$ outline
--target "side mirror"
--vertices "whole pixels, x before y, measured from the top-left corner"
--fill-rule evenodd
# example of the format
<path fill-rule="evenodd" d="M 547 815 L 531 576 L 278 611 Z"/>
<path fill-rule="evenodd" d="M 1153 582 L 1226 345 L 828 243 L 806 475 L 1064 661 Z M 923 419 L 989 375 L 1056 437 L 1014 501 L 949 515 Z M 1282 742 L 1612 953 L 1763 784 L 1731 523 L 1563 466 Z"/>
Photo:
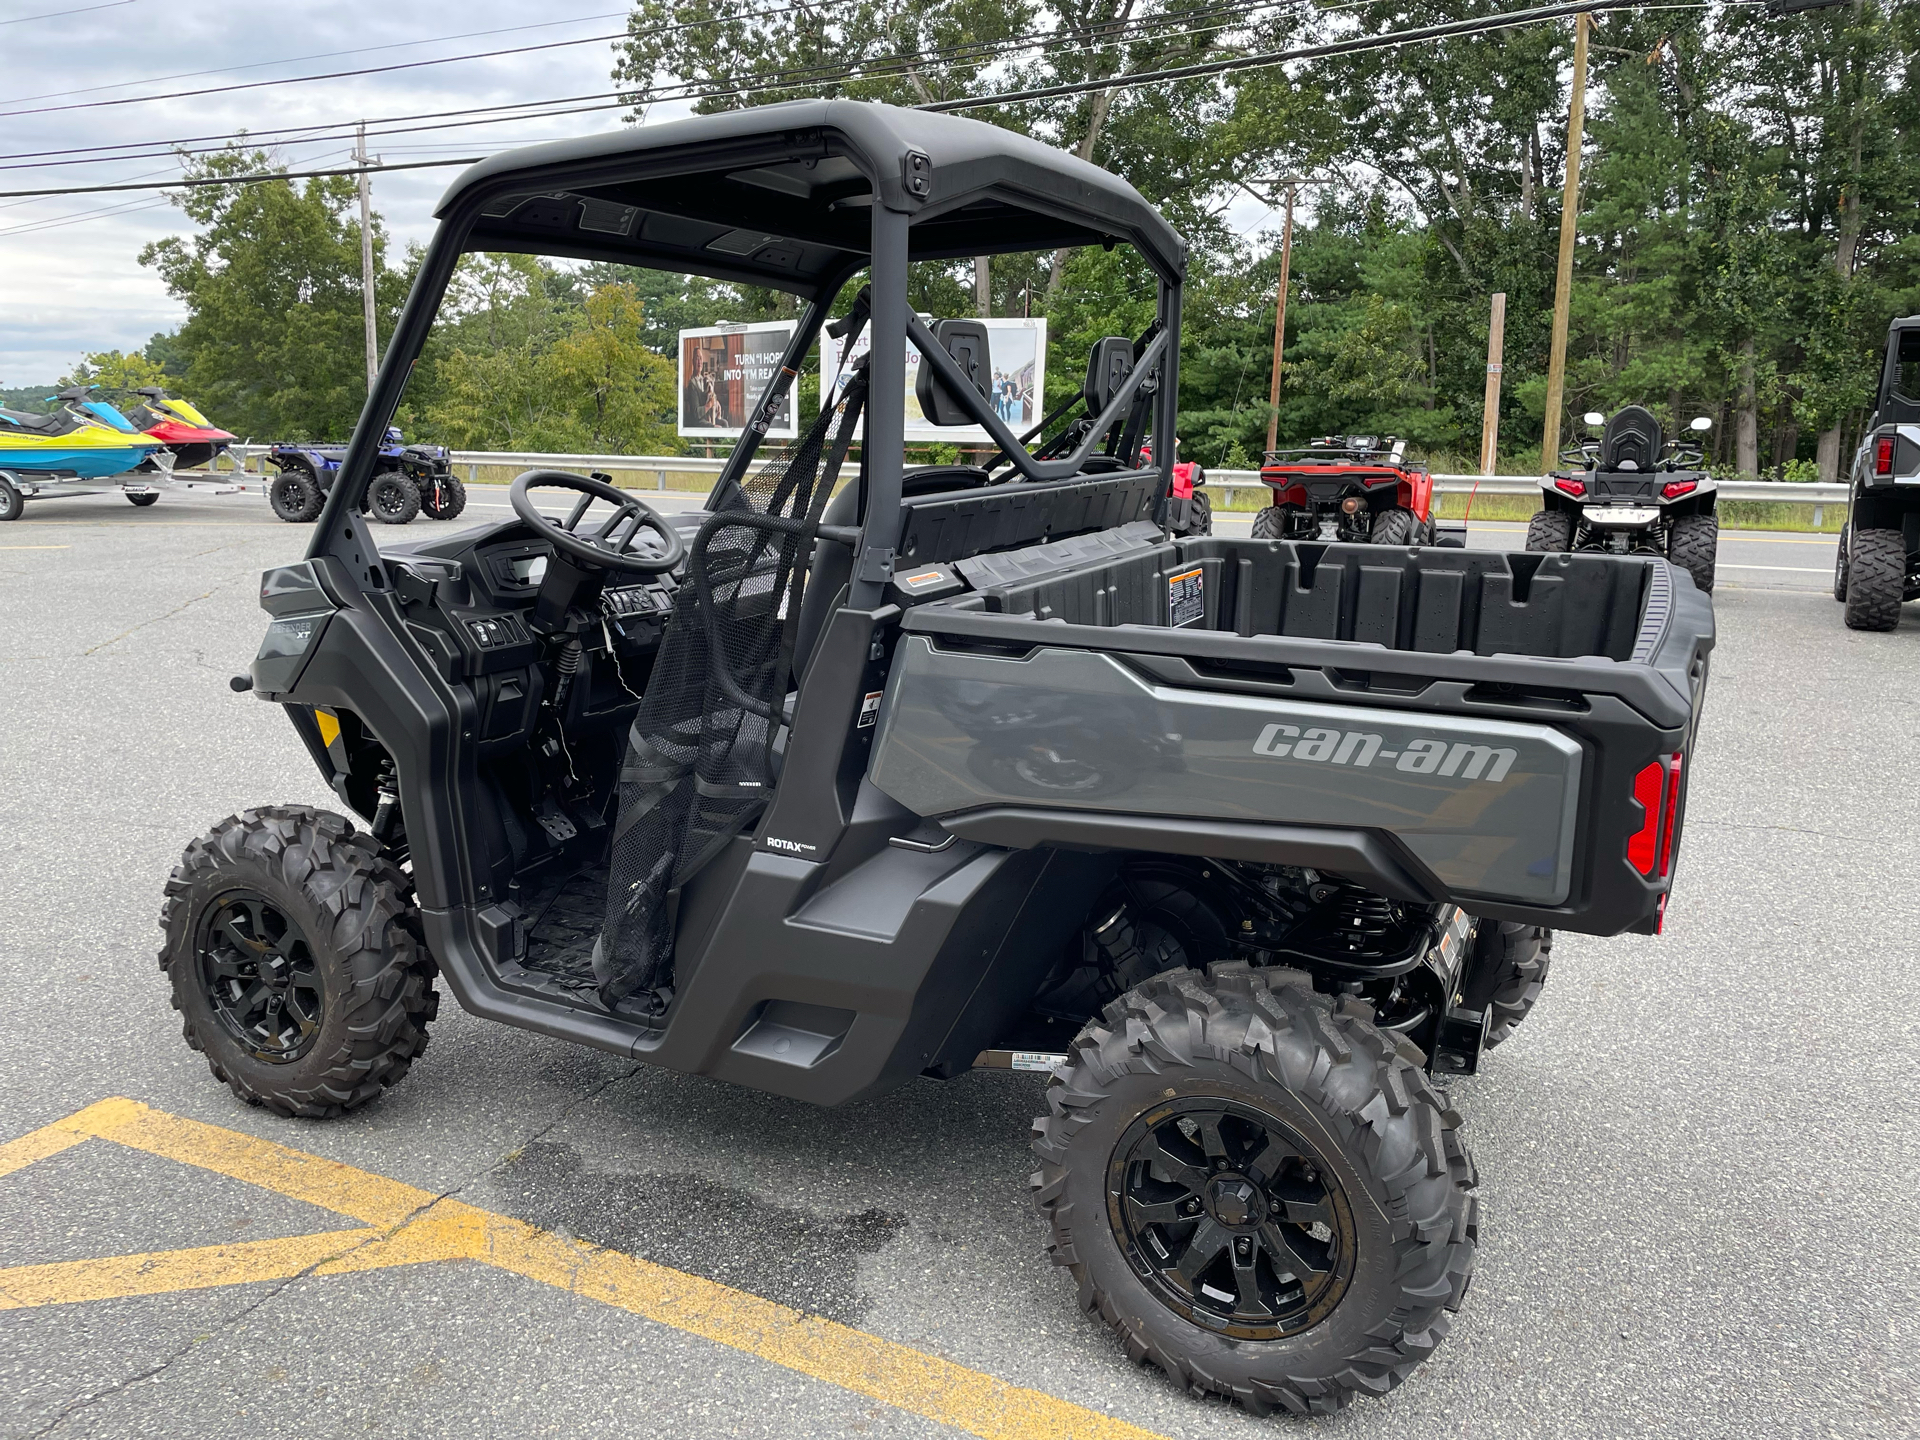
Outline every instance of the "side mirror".
<path fill-rule="evenodd" d="M 1688 428 L 1696 432 L 1704 432 L 1711 429 L 1713 423 L 1710 417 L 1700 416 L 1691 421 Z"/>
<path fill-rule="evenodd" d="M 1583 418 L 1585 423 L 1590 427 L 1604 427 L 1606 416 L 1600 412 L 1587 412 Z"/>

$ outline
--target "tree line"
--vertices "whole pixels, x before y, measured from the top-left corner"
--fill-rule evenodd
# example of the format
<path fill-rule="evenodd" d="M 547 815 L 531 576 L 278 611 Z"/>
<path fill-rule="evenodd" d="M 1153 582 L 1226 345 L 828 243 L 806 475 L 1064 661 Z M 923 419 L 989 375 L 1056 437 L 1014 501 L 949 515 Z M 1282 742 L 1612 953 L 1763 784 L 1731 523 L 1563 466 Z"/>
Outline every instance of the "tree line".
<path fill-rule="evenodd" d="M 1500 426 L 1503 469 L 1533 471 L 1539 462 L 1571 75 L 1570 21 L 1201 79 L 1005 105 L 973 114 L 1064 147 L 1127 177 L 1193 246 L 1182 331 L 1182 454 L 1219 467 L 1257 465 L 1267 429 L 1282 180 L 1300 180 L 1278 430 L 1283 443 L 1334 432 L 1393 432 L 1447 468 L 1473 468 L 1479 445 L 1491 295 L 1507 295 Z M 1913 74 L 1920 6 L 1851 0 L 1833 8 L 1777 17 L 1749 4 L 1647 9 L 1593 17 L 1564 414 L 1646 403 L 1671 427 L 1708 414 L 1712 463 L 1725 473 L 1831 477 L 1859 437 L 1889 317 L 1920 310 L 1920 86 Z M 1045 87 L 1496 12 L 1490 1 L 1349 4 L 1326 11 L 1225 0 L 864 0 L 813 8 L 763 0 L 640 0 L 614 64 L 640 118 L 668 85 L 701 87 L 701 111 L 817 94 L 918 103 Z M 408 391 L 402 425 L 463 448 L 672 451 L 673 332 L 680 327 L 793 313 L 790 297 L 607 267 L 559 267 L 516 257 L 470 257 Z M 195 188 L 179 201 L 195 230 L 143 251 L 189 316 L 145 354 L 235 432 L 262 438 L 338 438 L 350 429 L 364 395 L 357 216 L 349 180 Z M 1069 391 L 1095 338 L 1141 330 L 1152 312 L 1152 281 L 1127 251 L 1085 251 L 915 267 L 915 305 L 938 314 L 1046 315 L 1051 400 Z M 389 332 L 418 256 L 392 254 L 376 223 L 381 333 Z M 195 162 L 206 173 L 254 171 L 272 158 L 239 150 Z"/>

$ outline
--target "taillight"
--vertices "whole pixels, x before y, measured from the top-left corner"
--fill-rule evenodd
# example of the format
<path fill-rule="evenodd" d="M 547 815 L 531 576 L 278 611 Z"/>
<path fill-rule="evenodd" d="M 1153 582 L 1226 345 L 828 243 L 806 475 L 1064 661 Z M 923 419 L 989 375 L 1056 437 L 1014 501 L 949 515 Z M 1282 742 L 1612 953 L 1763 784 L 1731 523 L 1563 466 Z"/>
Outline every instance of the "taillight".
<path fill-rule="evenodd" d="M 1554 483 L 1557 488 L 1568 495 L 1575 498 L 1583 497 L 1586 491 L 1586 486 L 1582 480 L 1566 477 L 1555 477 Z"/>
<path fill-rule="evenodd" d="M 1662 494 L 1664 498 L 1671 500 L 1689 493 L 1697 488 L 1697 481 L 1670 481 L 1663 485 Z"/>
<path fill-rule="evenodd" d="M 1630 864 L 1644 876 L 1653 877 L 1658 851 L 1658 841 L 1668 764 L 1665 758 L 1647 765 L 1635 776 L 1632 796 L 1642 809 L 1644 818 L 1641 827 L 1628 841 L 1627 856 Z"/>
<path fill-rule="evenodd" d="M 1672 755 L 1666 797 L 1663 835 L 1660 851 L 1659 873 L 1663 879 L 1669 875 L 1671 856 L 1674 840 L 1677 803 L 1681 788 L 1682 754 Z"/>
<path fill-rule="evenodd" d="M 1893 473 L 1894 437 L 1886 436 L 1876 440 L 1875 474 L 1885 476 Z"/>

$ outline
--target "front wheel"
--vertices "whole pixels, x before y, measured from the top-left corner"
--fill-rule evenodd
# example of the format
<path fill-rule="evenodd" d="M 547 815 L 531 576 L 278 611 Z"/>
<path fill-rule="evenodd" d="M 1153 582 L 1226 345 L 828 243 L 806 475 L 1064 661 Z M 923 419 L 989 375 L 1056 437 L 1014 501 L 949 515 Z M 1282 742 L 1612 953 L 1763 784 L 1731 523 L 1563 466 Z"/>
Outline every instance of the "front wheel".
<path fill-rule="evenodd" d="M 125 497 L 136 507 L 146 507 L 155 504 L 160 496 L 156 494 L 129 494 Z"/>
<path fill-rule="evenodd" d="M 464 483 L 452 475 L 445 475 L 421 488 L 421 512 L 434 520 L 452 520 L 462 513 L 467 503 L 467 495 Z"/>
<path fill-rule="evenodd" d="M 1833 585 L 1833 597 L 1838 602 L 1846 602 L 1848 586 L 1850 521 L 1844 524 L 1838 536 Z"/>
<path fill-rule="evenodd" d="M 1711 593 L 1714 587 L 1717 558 L 1718 517 L 1711 514 L 1695 514 L 1678 517 L 1672 522 L 1668 543 L 1668 557 L 1671 562 L 1686 570 L 1701 593 Z"/>
<path fill-rule="evenodd" d="M 365 504 L 367 512 L 382 523 L 397 525 L 408 523 L 420 513 L 422 500 L 419 488 L 403 474 L 397 471 L 385 471 L 373 476 L 366 491 Z"/>
<path fill-rule="evenodd" d="M 1530 552 L 1565 552 L 1572 550 L 1573 528 L 1573 517 L 1561 511 L 1544 510 L 1534 513 L 1529 522 L 1524 548 Z"/>
<path fill-rule="evenodd" d="M 1447 1334 L 1471 1278 L 1478 1228 L 1474 1168 L 1457 1135 L 1459 1120 L 1427 1082 L 1418 1050 L 1373 1025 L 1369 1006 L 1316 994 L 1304 974 L 1234 963 L 1158 975 L 1109 1005 L 1081 1034 L 1048 1088 L 1049 1113 L 1035 1121 L 1036 1202 L 1048 1225 L 1051 1257 L 1077 1278 L 1082 1306 L 1117 1331 L 1131 1359 L 1154 1362 L 1182 1389 L 1220 1393 L 1256 1411 L 1328 1414 L 1357 1394 L 1379 1394 L 1401 1383 Z"/>
<path fill-rule="evenodd" d="M 212 1073 L 243 1100 L 286 1116 L 329 1117 L 365 1104 L 402 1078 L 427 1045 L 427 1026 L 437 1011 L 433 964 L 420 949 L 405 876 L 372 839 L 336 815 L 304 806 L 251 810 L 226 819 L 189 846 L 166 884 L 159 966 L 168 977 L 188 1045 L 206 1055 Z"/>

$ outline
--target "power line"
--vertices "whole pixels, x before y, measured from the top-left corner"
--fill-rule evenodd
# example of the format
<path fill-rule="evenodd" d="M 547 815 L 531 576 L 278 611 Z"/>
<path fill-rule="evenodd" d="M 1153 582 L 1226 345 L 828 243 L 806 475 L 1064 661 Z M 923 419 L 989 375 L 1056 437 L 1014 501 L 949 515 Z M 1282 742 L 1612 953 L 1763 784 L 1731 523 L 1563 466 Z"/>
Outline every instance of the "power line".
<path fill-rule="evenodd" d="M 1090 26 L 1071 31 L 1038 31 L 993 42 L 967 42 L 909 54 L 876 57 L 866 61 L 810 64 L 750 77 L 751 85 L 718 81 L 688 81 L 656 89 L 626 89 L 532 102 L 510 102 L 494 106 L 385 117 L 368 122 L 370 138 L 386 136 L 622 108 L 639 103 L 745 96 L 779 90 L 893 77 L 912 65 L 936 62 L 985 65 L 1020 51 L 1093 37 L 1111 44 L 1140 43 L 1148 38 L 1177 39 L 1230 28 L 1228 24 L 1190 28 L 1154 37 L 1152 27 L 1213 19 L 1241 19 L 1292 4 L 1298 0 L 1249 0 L 1204 11 L 1144 17 L 1115 26 Z M 0 165 L 0 169 L 48 168 L 219 151 L 183 148 L 208 142 L 250 139 L 267 146 L 351 138 L 347 121 L 196 136 L 162 142 L 144 141 L 0 155 L 0 161 L 37 161 L 41 163 Z M 446 117 L 470 117 L 403 129 L 385 128 L 416 120 L 436 120 Z M 696 22 L 679 30 L 720 22 Z M 501 115 L 501 111 L 526 111 L 517 115 Z"/>
<path fill-rule="evenodd" d="M 46 19 L 67 18 L 74 15 L 112 8 L 118 8 L 127 4 L 135 3 L 135 0 L 110 0 L 110 3 L 98 4 L 90 6 L 53 12 L 45 12 L 37 15 L 23 16 L 1 21 L 0 25 L 11 25 Z"/>
<path fill-rule="evenodd" d="M 94 94 L 104 91 L 210 75 L 229 74 L 281 64 L 291 64 L 438 43 L 575 24 L 619 17 L 629 12 L 603 12 L 561 20 L 471 32 L 464 32 L 300 56 L 190 72 L 182 72 L 78 89 L 1 99 L 0 104 L 18 104 L 36 100 L 60 98 L 64 96 Z M 134 0 L 115 0 L 120 5 Z M 60 14 L 85 13 L 78 11 L 67 11 Z M 95 8 L 114 8 L 109 5 Z"/>

